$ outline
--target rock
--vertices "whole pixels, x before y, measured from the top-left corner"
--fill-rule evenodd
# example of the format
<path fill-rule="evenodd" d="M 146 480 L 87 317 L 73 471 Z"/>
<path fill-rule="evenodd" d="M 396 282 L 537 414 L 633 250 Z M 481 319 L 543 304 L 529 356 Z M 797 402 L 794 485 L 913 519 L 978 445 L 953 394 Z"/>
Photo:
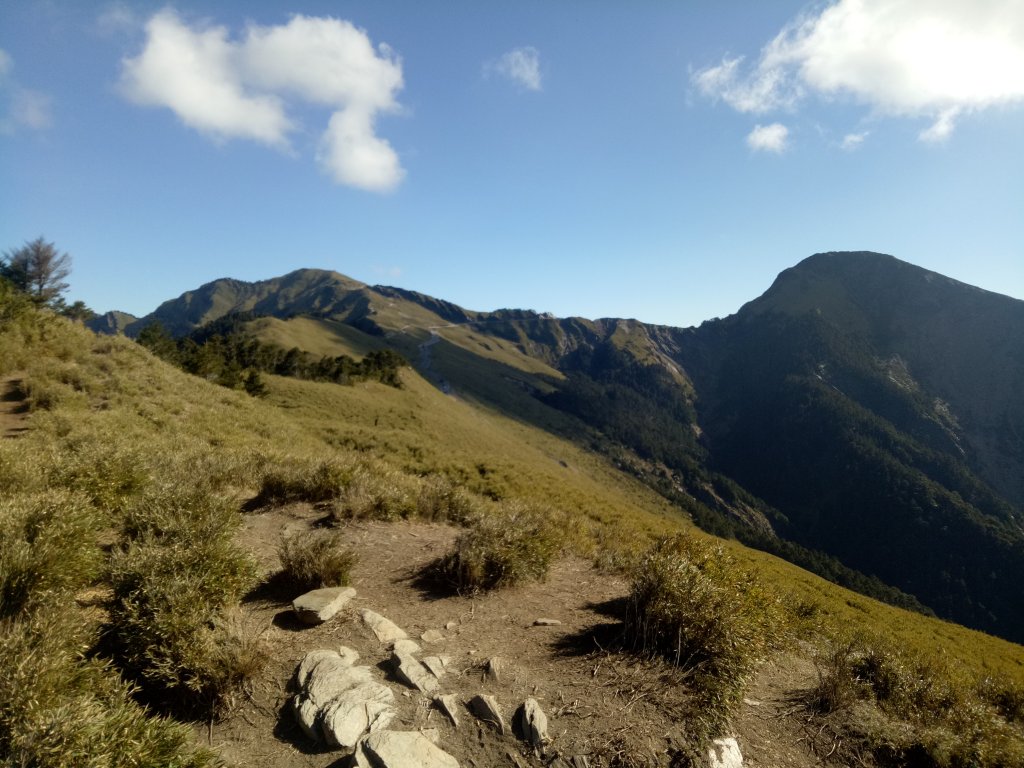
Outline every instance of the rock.
<path fill-rule="evenodd" d="M 378 682 L 368 682 L 347 690 L 329 702 L 321 711 L 320 722 L 323 735 L 329 744 L 349 748 L 354 747 L 361 736 L 368 731 L 374 731 L 386 727 L 395 715 L 392 705 L 394 696 L 390 688 Z"/>
<path fill-rule="evenodd" d="M 445 639 L 444 635 L 440 632 L 431 628 L 421 634 L 420 638 L 423 642 L 428 644 L 440 642 Z"/>
<path fill-rule="evenodd" d="M 407 634 L 395 624 L 383 616 L 369 609 L 365 609 L 361 611 L 362 621 L 368 626 L 381 643 L 388 643 L 407 638 Z"/>
<path fill-rule="evenodd" d="M 458 626 L 458 622 L 454 621 L 450 621 L 445 624 L 445 630 L 450 631 L 455 630 Z"/>
<path fill-rule="evenodd" d="M 314 590 L 306 593 L 295 599 L 292 604 L 293 609 L 299 619 L 307 624 L 313 625 L 325 622 L 334 617 L 356 594 L 356 590 L 350 587 L 331 587 Z"/>
<path fill-rule="evenodd" d="M 380 731 L 371 734 L 359 743 L 355 752 L 356 764 L 360 768 L 459 768 L 459 762 L 452 756 L 433 744 L 426 736 L 419 732 Z"/>
<path fill-rule="evenodd" d="M 547 717 L 536 700 L 528 697 L 517 711 L 513 719 L 513 724 L 522 738 L 535 748 L 540 749 L 549 741 Z"/>
<path fill-rule="evenodd" d="M 506 727 L 495 697 L 481 694 L 474 697 L 470 701 L 468 705 L 471 712 L 478 718 L 490 724 L 496 728 L 500 734 L 504 735 L 506 732 Z"/>
<path fill-rule="evenodd" d="M 300 694 L 313 702 L 319 709 L 346 690 L 374 680 L 373 674 L 369 667 L 350 666 L 341 659 L 325 658 L 313 667 Z"/>
<path fill-rule="evenodd" d="M 445 671 L 445 665 L 441 657 L 435 656 L 430 656 L 422 658 L 421 662 L 434 676 L 440 680 Z"/>
<path fill-rule="evenodd" d="M 560 620 L 548 618 L 538 618 L 533 622 L 534 626 L 557 626 L 563 624 Z"/>
<path fill-rule="evenodd" d="M 504 659 L 500 657 L 491 657 L 486 664 L 486 676 L 499 683 L 509 677 L 511 670 L 510 664 Z"/>
<path fill-rule="evenodd" d="M 410 654 L 399 651 L 394 651 L 392 658 L 397 677 L 404 683 L 419 690 L 423 693 L 429 694 L 438 688 L 438 679 L 418 660 Z"/>
<path fill-rule="evenodd" d="M 308 699 L 300 694 L 292 698 L 293 707 L 298 723 L 305 734 L 311 739 L 315 741 L 320 741 L 321 735 L 316 726 L 320 708 Z"/>
<path fill-rule="evenodd" d="M 440 731 L 436 728 L 421 728 L 419 732 L 423 734 L 432 743 L 439 746 L 440 742 Z"/>
<path fill-rule="evenodd" d="M 737 742 L 734 737 L 715 739 L 707 750 L 709 768 L 742 768 L 743 762 L 741 753 Z"/>
<path fill-rule="evenodd" d="M 413 640 L 407 638 L 394 641 L 391 646 L 391 650 L 394 652 L 401 652 L 410 655 L 415 655 L 421 651 L 421 647 Z"/>
<path fill-rule="evenodd" d="M 296 682 L 299 688 L 304 687 L 311 671 L 320 661 L 329 658 L 341 660 L 342 658 L 340 654 L 334 651 L 328 650 L 314 650 L 306 653 L 296 670 Z"/>
<path fill-rule="evenodd" d="M 456 696 L 452 694 L 446 695 L 435 695 L 433 698 L 434 705 L 440 710 L 452 721 L 453 725 L 457 728 L 459 724 L 457 713 L 459 706 L 458 700 Z"/>

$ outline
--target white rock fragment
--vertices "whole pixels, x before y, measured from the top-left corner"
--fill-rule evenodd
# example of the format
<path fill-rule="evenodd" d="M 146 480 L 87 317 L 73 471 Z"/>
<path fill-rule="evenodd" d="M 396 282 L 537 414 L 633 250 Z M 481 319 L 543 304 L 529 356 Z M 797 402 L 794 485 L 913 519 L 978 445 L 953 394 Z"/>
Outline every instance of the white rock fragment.
<path fill-rule="evenodd" d="M 336 615 L 356 594 L 356 590 L 350 587 L 331 587 L 313 590 L 302 595 L 295 599 L 292 604 L 293 610 L 301 621 L 307 624 L 314 625 L 328 621 Z"/>
<path fill-rule="evenodd" d="M 736 738 L 728 737 L 715 739 L 707 750 L 709 768 L 742 768 L 743 762 L 741 753 Z"/>
<path fill-rule="evenodd" d="M 561 620 L 549 618 L 538 618 L 533 622 L 534 626 L 557 626 L 562 624 Z"/>
<path fill-rule="evenodd" d="M 381 643 L 390 643 L 398 640 L 407 638 L 407 634 L 400 628 L 388 619 L 381 615 L 369 609 L 365 609 L 361 611 L 361 617 L 363 621 L 371 630 Z"/>
<path fill-rule="evenodd" d="M 364 733 L 386 727 L 396 714 L 392 708 L 394 696 L 390 688 L 381 683 L 368 682 L 346 691 L 335 698 L 322 709 L 320 721 L 323 734 L 329 744 L 349 748 L 353 747 Z"/>
<path fill-rule="evenodd" d="M 425 643 L 430 644 L 439 642 L 445 639 L 445 636 L 437 630 L 431 629 L 421 633 L 420 639 Z"/>
<path fill-rule="evenodd" d="M 394 641 L 391 646 L 391 650 L 396 653 L 399 652 L 410 655 L 415 655 L 421 651 L 421 647 L 414 641 L 411 639 L 405 638 Z"/>
<path fill-rule="evenodd" d="M 439 681 L 445 672 L 445 665 L 440 657 L 436 656 L 426 656 L 421 661 L 422 663 Z"/>

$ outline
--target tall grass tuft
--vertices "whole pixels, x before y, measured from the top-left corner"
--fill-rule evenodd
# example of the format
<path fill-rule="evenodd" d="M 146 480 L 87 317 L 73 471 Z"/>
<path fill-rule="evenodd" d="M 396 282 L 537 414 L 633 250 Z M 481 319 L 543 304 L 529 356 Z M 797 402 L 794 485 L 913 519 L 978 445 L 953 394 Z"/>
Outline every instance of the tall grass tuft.
<path fill-rule="evenodd" d="M 545 578 L 552 562 L 564 544 L 564 534 L 553 518 L 551 511 L 517 502 L 504 502 L 493 512 L 476 517 L 466 532 L 459 537 L 452 552 L 443 559 L 439 566 L 440 573 L 461 592 L 472 592 L 496 589 Z"/>
<path fill-rule="evenodd" d="M 345 546 L 343 532 L 334 530 L 316 529 L 285 538 L 279 548 L 279 557 L 282 564 L 284 578 L 297 590 L 308 590 L 322 587 L 347 586 L 350 582 L 350 573 L 357 560 L 357 555 Z"/>
<path fill-rule="evenodd" d="M 688 674 L 690 686 L 712 720 L 723 718 L 738 701 L 744 688 L 758 665 L 781 640 L 781 611 L 778 600 L 738 567 L 722 548 L 703 543 L 690 536 L 680 534 L 659 541 L 636 568 L 632 581 L 625 624 L 626 641 L 637 651 L 660 654 Z"/>

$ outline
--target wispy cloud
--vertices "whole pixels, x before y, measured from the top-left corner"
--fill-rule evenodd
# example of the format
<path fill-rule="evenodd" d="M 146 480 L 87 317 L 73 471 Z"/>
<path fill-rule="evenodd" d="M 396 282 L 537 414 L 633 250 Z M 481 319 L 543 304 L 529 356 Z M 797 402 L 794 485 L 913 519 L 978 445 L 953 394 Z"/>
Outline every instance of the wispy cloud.
<path fill-rule="evenodd" d="M 707 97 L 723 100 L 739 112 L 762 114 L 780 109 L 793 109 L 810 94 L 826 97 L 850 96 L 880 115 L 929 119 L 933 124 L 919 135 L 923 141 L 941 141 L 952 135 L 959 117 L 995 106 L 1024 103 L 1024 14 L 1020 0 L 939 0 L 927 4 L 913 0 L 839 0 L 794 20 L 763 48 L 756 63 L 745 67 L 743 57 L 727 57 L 719 64 L 700 69 L 691 76 L 694 86 Z"/>
<path fill-rule="evenodd" d="M 752 150 L 770 152 L 778 154 L 783 152 L 787 147 L 789 132 L 788 128 L 780 123 L 774 123 L 767 125 L 756 125 L 746 138 L 746 143 Z"/>
<path fill-rule="evenodd" d="M 397 186 L 405 174 L 392 145 L 375 134 L 375 121 L 378 114 L 398 111 L 397 93 L 403 86 L 402 62 L 386 44 L 374 48 L 366 32 L 341 19 L 295 15 L 287 24 L 274 26 L 249 25 L 242 36 L 233 40 L 224 26 L 185 23 L 173 10 L 162 10 L 147 21 L 145 48 L 136 56 L 122 60 L 121 89 L 136 104 L 170 108 L 183 123 L 217 140 L 246 139 L 281 148 L 290 148 L 290 136 L 300 127 L 290 108 L 296 102 L 324 106 L 332 111 L 321 138 L 316 159 L 337 183 L 374 191 L 389 191 Z"/>
<path fill-rule="evenodd" d="M 14 77 L 14 60 L 5 50 L 0 49 L 0 135 L 11 136 L 23 130 L 37 131 L 44 130 L 52 126 L 52 98 L 43 92 L 22 87 Z"/>
<path fill-rule="evenodd" d="M 854 151 L 861 146 L 869 134 L 868 130 L 863 132 L 851 133 L 846 134 L 840 143 L 840 147 L 846 151 Z"/>
<path fill-rule="evenodd" d="M 542 91 L 542 75 L 540 67 L 540 52 L 534 47 L 527 46 L 513 49 L 505 53 L 494 62 L 485 66 L 485 71 L 492 70 L 524 89 L 532 91 Z"/>

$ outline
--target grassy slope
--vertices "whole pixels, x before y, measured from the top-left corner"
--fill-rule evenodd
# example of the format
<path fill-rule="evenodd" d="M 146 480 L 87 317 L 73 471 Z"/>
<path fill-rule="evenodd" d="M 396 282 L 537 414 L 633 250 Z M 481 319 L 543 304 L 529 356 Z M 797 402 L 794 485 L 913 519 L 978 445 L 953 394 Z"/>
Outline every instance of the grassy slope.
<path fill-rule="evenodd" d="M 30 393 L 40 407 L 31 418 L 32 430 L 22 439 L 0 442 L 0 484 L 7 495 L 70 477 L 94 476 L 97 494 L 119 467 L 135 466 L 153 482 L 201 474 L 214 478 L 223 490 L 244 498 L 253 493 L 266 466 L 292 457 L 312 458 L 330 455 L 330 448 L 378 457 L 416 473 L 439 471 L 464 480 L 469 487 L 497 496 L 520 496 L 568 508 L 602 524 L 597 537 L 608 544 L 642 544 L 645 537 L 683 525 L 654 493 L 623 475 L 602 459 L 530 426 L 441 393 L 410 370 L 403 373 L 406 389 L 396 390 L 373 383 L 347 387 L 268 377 L 271 394 L 265 402 L 214 386 L 169 367 L 126 339 L 97 337 L 83 329 L 62 324 L 48 338 L 6 347 L 0 358 L 0 374 L 24 369 Z M 980 674 L 1000 674 L 1024 682 L 1024 651 L 1020 646 L 883 605 L 830 584 L 776 558 L 729 543 L 740 563 L 756 568 L 775 587 L 816 605 L 835 627 L 890 633 L 899 644 L 939 653 Z"/>

